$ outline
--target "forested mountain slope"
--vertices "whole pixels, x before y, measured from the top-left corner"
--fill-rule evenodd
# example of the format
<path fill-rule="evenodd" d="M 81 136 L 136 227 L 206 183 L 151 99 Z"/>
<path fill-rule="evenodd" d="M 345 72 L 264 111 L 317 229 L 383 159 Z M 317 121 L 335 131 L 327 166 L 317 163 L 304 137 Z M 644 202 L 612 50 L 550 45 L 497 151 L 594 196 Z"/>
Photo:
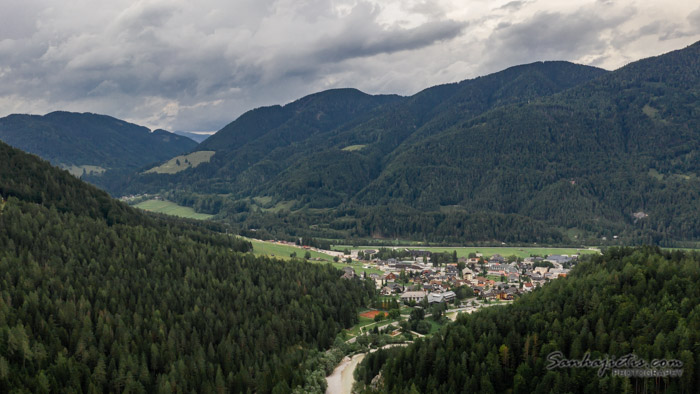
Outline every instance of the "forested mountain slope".
<path fill-rule="evenodd" d="M 240 230 L 257 229 L 262 236 L 288 237 L 305 236 L 348 239 L 376 237 L 384 239 L 405 238 L 434 242 L 583 243 L 601 244 L 616 238 L 621 242 L 693 246 L 700 241 L 700 212 L 694 207 L 700 199 L 699 157 L 700 139 L 700 42 L 681 50 L 635 62 L 613 72 L 562 62 L 543 62 L 514 67 L 480 78 L 426 89 L 411 97 L 369 96 L 351 89 L 322 92 L 283 106 L 251 110 L 196 148 L 216 152 L 208 163 L 174 174 L 137 174 L 101 185 L 114 194 L 146 192 L 161 193 L 174 200 L 235 224 Z"/>
<path fill-rule="evenodd" d="M 366 302 L 374 290 L 358 280 L 341 280 L 341 272 L 331 267 L 296 261 L 285 262 L 252 256 L 249 243 L 207 229 L 208 224 L 149 216 L 112 199 L 105 193 L 32 156 L 0 143 L 0 372 L 0 392 L 225 392 L 289 392 L 297 386 L 303 393 L 319 390 L 317 381 L 308 381 L 307 360 L 330 345 L 339 331 L 356 320 L 356 308 Z"/>
<path fill-rule="evenodd" d="M 379 111 L 367 120 L 361 120 L 337 129 L 329 142 L 328 137 L 311 139 L 311 146 L 331 146 L 328 150 L 307 151 L 290 156 L 289 165 L 278 176 L 252 190 L 255 195 L 272 195 L 283 200 L 295 200 L 299 206 L 330 207 L 359 194 L 364 187 L 382 173 L 391 162 L 395 151 L 412 142 L 419 144 L 428 136 L 440 132 L 446 128 L 505 104 L 523 102 L 554 93 L 603 74 L 604 70 L 561 62 L 541 62 L 511 68 L 488 76 L 453 84 L 433 87 Z M 351 151 L 342 151 L 349 146 L 362 147 Z M 363 165 L 362 170 L 358 171 L 358 163 Z M 362 178 L 352 175 L 362 173 Z"/>
<path fill-rule="evenodd" d="M 699 239 L 700 212 L 695 208 L 700 194 L 700 43 L 683 50 L 640 61 L 564 92 L 524 105 L 504 106 L 415 143 L 401 147 L 379 177 L 355 197 L 361 205 L 406 204 L 422 210 L 434 210 L 455 205 L 470 211 L 491 212 L 522 215 L 555 226 L 596 232 L 609 238 L 615 235 L 637 236 L 644 242 L 657 243 L 669 239 Z"/>
<path fill-rule="evenodd" d="M 263 107 L 247 112 L 202 143 L 197 150 L 235 151 L 243 147 L 258 146 L 261 151 L 256 153 L 263 154 L 273 150 L 277 147 L 303 140 L 314 134 L 326 132 L 350 121 L 384 104 L 400 100 L 400 96 L 371 96 L 354 89 L 334 89 L 310 95 L 286 105 L 280 106 Z"/>
<path fill-rule="evenodd" d="M 157 130 L 151 133 L 147 128 L 107 116 L 88 113 L 53 112 L 43 116 L 33 115 L 11 115 L 0 119 L 0 140 L 20 149 L 37 155 L 53 163 L 67 168 L 71 166 L 79 167 L 88 166 L 99 167 L 103 169 L 137 169 L 145 165 L 164 160 L 195 148 L 197 143 L 188 138 L 161 130 Z M 85 172 L 90 172 L 90 167 Z"/>
<path fill-rule="evenodd" d="M 428 134 L 457 122 L 465 117 L 469 118 L 501 104 L 524 101 L 557 92 L 602 74 L 604 70 L 561 62 L 546 62 L 515 67 L 486 77 L 430 88 L 411 97 L 387 96 L 370 96 L 353 89 L 337 89 L 310 95 L 287 105 L 259 108 L 246 113 L 199 145 L 196 150 L 217 151 L 210 163 L 176 175 L 140 174 L 117 185 L 104 185 L 114 194 L 147 190 L 172 189 L 202 193 L 230 193 L 236 198 L 255 196 L 274 196 L 278 200 L 298 200 L 298 205 L 303 206 L 313 200 L 314 206 L 332 206 L 352 196 L 380 173 L 387 156 L 410 136 Z M 323 201 L 329 193 L 333 198 Z"/>
<path fill-rule="evenodd" d="M 699 253 L 663 252 L 655 248 L 613 249 L 580 264 L 565 278 L 560 278 L 506 306 L 488 308 L 475 313 L 459 315 L 457 321 L 429 339 L 420 339 L 408 347 L 370 354 L 358 369 L 360 380 L 368 385 L 381 369 L 383 386 L 376 391 L 369 389 L 364 392 L 401 393 L 418 392 L 427 394 L 477 392 L 549 393 L 694 392 L 700 383 L 700 356 L 697 351 L 700 335 L 700 290 L 696 284 L 700 277 L 700 257 Z M 549 369 L 551 352 L 562 352 L 558 359 L 581 360 L 589 353 L 589 360 L 618 359 L 630 353 L 640 360 L 678 360 L 684 365 L 674 368 L 682 371 L 681 377 L 626 378 L 612 375 L 612 366 L 599 375 L 599 367 L 560 367 Z M 620 369 L 635 369 L 634 364 L 623 364 Z"/>
<path fill-rule="evenodd" d="M 367 186 L 376 183 L 391 166 L 399 153 L 435 135 L 495 108 L 516 103 L 521 104 L 562 91 L 605 74 L 604 70 L 562 62 L 541 62 L 515 67 L 481 78 L 429 88 L 411 97 L 371 96 L 349 89 L 324 92 L 307 97 L 283 107 L 265 107 L 248 112 L 196 148 L 216 151 L 210 162 L 173 175 L 153 174 L 134 174 L 120 181 L 100 184 L 114 194 L 167 191 L 169 198 L 209 213 L 218 213 L 243 227 L 280 228 L 288 235 L 297 232 L 269 215 L 257 213 L 257 206 L 275 211 L 290 209 L 290 221 L 308 222 L 322 229 L 313 235 L 337 237 L 378 235 L 445 239 L 443 233 L 451 233 L 453 238 L 490 233 L 489 239 L 529 242 L 540 240 L 561 241 L 562 236 L 523 216 L 491 214 L 478 218 L 483 223 L 498 225 L 497 231 L 470 230 L 457 234 L 444 218 L 424 210 L 418 201 L 408 201 L 400 206 L 384 204 L 385 208 L 401 216 L 416 216 L 409 210 L 419 208 L 418 215 L 429 215 L 406 225 L 411 232 L 379 222 L 368 223 L 366 219 L 381 216 L 364 205 L 357 206 Z M 510 228 L 522 226 L 534 229 L 530 232 L 509 236 Z M 474 218 L 475 212 L 460 211 L 461 219 Z M 347 222 L 346 217 L 362 218 L 362 225 Z M 331 211 L 321 212 L 324 218 L 318 218 L 318 208 Z M 436 178 L 435 183 L 446 183 L 444 179 Z"/>
<path fill-rule="evenodd" d="M 332 160 L 318 154 L 303 158 L 288 167 L 277 182 L 261 183 L 254 195 L 269 195 L 281 201 L 293 201 L 291 212 L 281 220 L 268 213 L 234 213 L 240 206 L 228 210 L 228 217 L 249 227 L 270 229 L 292 227 L 317 236 L 405 238 L 442 242 L 472 241 L 603 243 L 616 237 L 624 243 L 692 244 L 700 239 L 700 212 L 694 207 L 700 199 L 699 167 L 700 120 L 700 43 L 678 51 L 636 62 L 613 72 L 601 75 L 555 94 L 492 107 L 481 113 L 456 106 L 440 105 L 439 115 L 421 127 L 393 147 L 378 151 L 371 147 L 385 147 L 379 133 L 351 141 L 366 147 L 352 152 L 351 163 L 369 163 L 364 177 L 351 179 L 360 189 L 345 190 L 334 183 L 348 178 L 347 172 L 335 168 L 348 153 L 334 155 Z M 356 135 L 377 118 L 350 129 Z M 299 207 L 334 208 L 323 212 Z M 352 174 L 364 174 L 346 164 Z"/>
<path fill-rule="evenodd" d="M 189 170 L 170 175 L 146 173 L 136 173 L 115 181 L 108 179 L 97 183 L 115 196 L 127 193 L 156 192 L 162 190 L 183 190 L 209 194 L 234 193 L 238 196 L 249 195 L 251 189 L 279 174 L 289 163 L 289 155 L 296 155 L 302 152 L 318 152 L 326 149 L 328 133 L 340 126 L 366 116 L 384 105 L 400 100 L 400 96 L 371 96 L 354 89 L 336 89 L 314 94 L 283 106 L 262 107 L 246 113 L 196 147 L 198 151 L 216 151 L 211 161 Z M 320 138 L 312 140 L 314 136 Z"/>

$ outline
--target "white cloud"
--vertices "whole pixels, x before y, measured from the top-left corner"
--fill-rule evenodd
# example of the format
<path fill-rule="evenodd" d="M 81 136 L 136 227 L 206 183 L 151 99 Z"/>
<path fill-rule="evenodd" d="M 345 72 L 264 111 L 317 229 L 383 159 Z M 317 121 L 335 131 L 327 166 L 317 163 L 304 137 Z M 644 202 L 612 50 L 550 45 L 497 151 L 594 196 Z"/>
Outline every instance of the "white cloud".
<path fill-rule="evenodd" d="M 552 0 L 523 1 L 455 0 L 206 0 L 195 2 L 180 0 L 156 0 L 95 2 L 88 0 L 72 0 L 59 3 L 46 0 L 0 0 L 4 23 L 0 27 L 0 117 L 15 112 L 43 113 L 58 109 L 104 113 L 151 127 L 181 130 L 217 130 L 246 110 L 262 105 L 284 103 L 316 91 L 338 87 L 355 87 L 370 93 L 412 94 L 429 86 L 487 74 L 515 64 L 548 59 L 572 60 L 613 69 L 633 60 L 680 48 L 700 39 L 700 8 L 687 2 L 631 1 L 600 2 L 587 0 L 568 2 Z"/>

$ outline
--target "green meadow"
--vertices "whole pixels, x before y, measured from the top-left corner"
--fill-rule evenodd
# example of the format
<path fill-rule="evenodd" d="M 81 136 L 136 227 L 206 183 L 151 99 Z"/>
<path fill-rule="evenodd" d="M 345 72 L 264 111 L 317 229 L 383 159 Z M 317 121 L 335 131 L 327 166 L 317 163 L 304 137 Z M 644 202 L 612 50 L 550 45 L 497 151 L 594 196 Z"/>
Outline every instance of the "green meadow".
<path fill-rule="evenodd" d="M 348 264 L 341 260 L 337 263 L 333 261 L 333 256 L 311 250 L 307 250 L 297 246 L 286 245 L 246 238 L 253 246 L 253 253 L 256 255 L 263 255 L 282 259 L 289 260 L 292 253 L 296 253 L 296 257 L 303 259 L 306 252 L 309 252 L 312 260 L 309 260 L 312 263 L 329 263 L 339 269 L 348 266 L 352 266 L 355 270 L 356 274 L 361 274 L 363 271 L 369 274 L 373 273 L 382 274 L 382 271 L 374 268 L 363 268 L 361 263 L 355 262 Z M 321 259 L 319 260 L 313 260 L 314 259 Z"/>

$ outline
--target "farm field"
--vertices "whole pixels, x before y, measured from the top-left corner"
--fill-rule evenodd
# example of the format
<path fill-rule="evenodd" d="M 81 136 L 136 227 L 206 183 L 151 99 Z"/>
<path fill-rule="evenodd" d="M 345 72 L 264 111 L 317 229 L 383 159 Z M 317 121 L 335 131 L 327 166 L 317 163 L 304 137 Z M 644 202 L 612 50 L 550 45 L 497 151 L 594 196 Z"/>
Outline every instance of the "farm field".
<path fill-rule="evenodd" d="M 323 261 L 314 260 L 310 260 L 311 263 L 321 263 L 325 262 L 330 264 L 339 269 L 348 266 L 352 266 L 355 270 L 356 274 L 360 275 L 363 271 L 368 274 L 375 273 L 382 274 L 382 271 L 374 268 L 362 268 L 362 265 L 356 262 L 348 264 L 341 261 L 337 263 L 333 261 L 333 256 L 311 250 L 307 250 L 300 247 L 269 242 L 245 238 L 253 244 L 253 253 L 257 255 L 263 255 L 287 260 L 291 259 L 290 254 L 296 252 L 298 258 L 304 258 L 304 254 L 308 251 L 311 255 L 312 259 L 317 258 Z"/>
<path fill-rule="evenodd" d="M 202 220 L 210 219 L 213 215 L 198 213 L 191 208 L 178 205 L 172 201 L 151 199 L 151 200 L 144 201 L 135 205 L 134 206 L 143 210 L 186 218 Z"/>
<path fill-rule="evenodd" d="M 262 255 L 279 258 L 287 260 L 291 258 L 290 253 L 296 253 L 298 258 L 303 258 L 305 253 L 307 250 L 300 247 L 269 242 L 262 241 L 254 239 L 245 238 L 253 244 L 253 253 L 256 255 Z M 311 255 L 311 258 L 319 258 L 325 261 L 332 262 L 332 256 L 311 250 L 308 250 Z"/>
<path fill-rule="evenodd" d="M 495 254 L 499 254 L 505 257 L 513 255 L 523 258 L 533 255 L 537 255 L 542 256 L 556 254 L 568 255 L 575 254 L 600 254 L 599 249 L 593 248 L 586 249 L 580 248 L 558 248 L 536 247 L 427 247 L 401 246 L 399 248 L 426 250 L 439 253 L 456 251 L 458 257 L 467 257 L 471 253 L 482 253 L 486 258 Z M 364 246 L 354 247 L 346 245 L 332 245 L 333 250 L 341 251 L 346 248 L 354 250 L 379 249 L 379 247 L 373 246 Z"/>

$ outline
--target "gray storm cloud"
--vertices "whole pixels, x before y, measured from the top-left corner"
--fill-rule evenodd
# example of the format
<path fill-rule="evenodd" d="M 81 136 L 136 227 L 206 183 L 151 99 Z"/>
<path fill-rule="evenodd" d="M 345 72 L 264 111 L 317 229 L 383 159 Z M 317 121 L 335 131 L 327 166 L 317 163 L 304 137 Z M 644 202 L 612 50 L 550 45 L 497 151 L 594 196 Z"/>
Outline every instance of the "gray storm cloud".
<path fill-rule="evenodd" d="M 457 81 L 496 71 L 512 65 L 539 60 L 562 59 L 615 67 L 633 58 L 654 55 L 700 40 L 700 8 L 688 5 L 669 7 L 659 0 L 650 2 L 675 13 L 663 15 L 631 1 L 582 3 L 579 7 L 558 8 L 562 3 L 547 0 L 490 2 L 439 0 L 394 1 L 346 0 L 295 0 L 241 1 L 205 0 L 200 2 L 154 0 L 101 2 L 74 0 L 58 3 L 48 0 L 0 1 L 0 113 L 43 113 L 58 109 L 104 113 L 151 127 L 181 130 L 217 130 L 243 112 L 257 106 L 284 103 L 316 91 L 338 87 L 355 87 L 370 93 L 410 94 L 434 84 Z"/>
<path fill-rule="evenodd" d="M 517 24 L 510 24 L 494 31 L 491 37 L 492 41 L 501 48 L 498 55 L 490 57 L 490 62 L 497 68 L 540 60 L 574 59 L 585 53 L 601 53 L 609 44 L 603 34 L 617 26 L 635 13 L 634 9 L 630 7 L 618 10 L 612 9 L 605 5 L 599 3 L 592 6 L 584 7 L 571 14 L 545 12 L 538 12 L 532 17 Z"/>

